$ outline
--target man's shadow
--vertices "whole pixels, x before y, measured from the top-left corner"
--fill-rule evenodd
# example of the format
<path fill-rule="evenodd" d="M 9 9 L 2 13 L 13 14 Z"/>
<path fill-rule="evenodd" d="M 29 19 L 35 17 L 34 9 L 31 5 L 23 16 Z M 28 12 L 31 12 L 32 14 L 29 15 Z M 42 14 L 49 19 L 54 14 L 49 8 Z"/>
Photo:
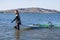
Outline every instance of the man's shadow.
<path fill-rule="evenodd" d="M 20 40 L 20 30 L 15 29 L 15 40 Z"/>

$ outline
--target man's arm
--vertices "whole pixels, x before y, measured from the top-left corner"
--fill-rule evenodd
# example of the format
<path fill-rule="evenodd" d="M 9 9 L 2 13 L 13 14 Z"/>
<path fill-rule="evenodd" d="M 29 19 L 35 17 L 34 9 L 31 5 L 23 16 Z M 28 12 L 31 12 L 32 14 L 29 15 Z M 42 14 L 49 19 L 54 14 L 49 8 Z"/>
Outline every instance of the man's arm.
<path fill-rule="evenodd" d="M 11 23 L 13 23 L 16 19 L 18 17 L 15 17 L 14 21 L 13 19 Z"/>

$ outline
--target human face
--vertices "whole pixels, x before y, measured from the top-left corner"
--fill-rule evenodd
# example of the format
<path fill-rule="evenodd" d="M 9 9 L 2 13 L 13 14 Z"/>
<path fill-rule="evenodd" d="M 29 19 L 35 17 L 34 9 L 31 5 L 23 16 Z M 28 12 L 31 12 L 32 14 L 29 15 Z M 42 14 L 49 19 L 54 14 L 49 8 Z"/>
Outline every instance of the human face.
<path fill-rule="evenodd" d="M 17 13 L 17 11 L 14 12 Z"/>

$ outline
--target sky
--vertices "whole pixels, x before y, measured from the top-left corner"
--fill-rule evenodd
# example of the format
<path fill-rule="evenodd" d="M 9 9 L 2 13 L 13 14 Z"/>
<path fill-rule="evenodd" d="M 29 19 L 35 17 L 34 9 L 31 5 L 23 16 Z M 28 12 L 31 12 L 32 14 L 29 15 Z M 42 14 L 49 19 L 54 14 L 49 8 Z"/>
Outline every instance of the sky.
<path fill-rule="evenodd" d="M 36 7 L 48 9 L 54 9 L 60 11 L 60 0 L 0 0 L 0 10 L 5 10 L 14 9 L 21 8 L 25 8 Z"/>

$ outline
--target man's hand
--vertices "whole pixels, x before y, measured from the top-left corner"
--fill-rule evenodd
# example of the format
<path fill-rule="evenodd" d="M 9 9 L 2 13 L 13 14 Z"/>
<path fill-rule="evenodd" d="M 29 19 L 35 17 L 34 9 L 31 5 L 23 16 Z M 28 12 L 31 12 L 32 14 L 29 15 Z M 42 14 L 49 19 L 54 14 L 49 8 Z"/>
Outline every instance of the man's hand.
<path fill-rule="evenodd" d="M 10 22 L 13 23 L 13 21 Z"/>

